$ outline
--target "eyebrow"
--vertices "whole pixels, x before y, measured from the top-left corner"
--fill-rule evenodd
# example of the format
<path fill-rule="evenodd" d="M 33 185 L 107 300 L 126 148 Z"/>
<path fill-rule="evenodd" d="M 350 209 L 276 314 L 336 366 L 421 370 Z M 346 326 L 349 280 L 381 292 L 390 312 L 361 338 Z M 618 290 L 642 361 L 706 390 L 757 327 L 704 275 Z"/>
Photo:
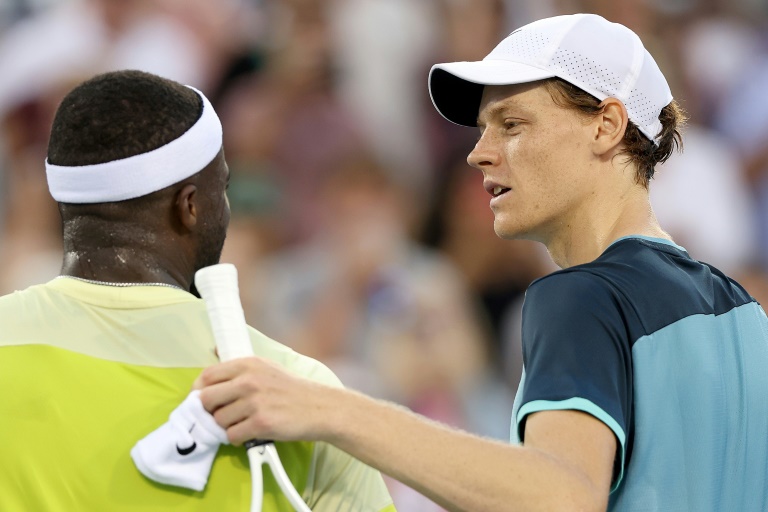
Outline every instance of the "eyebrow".
<path fill-rule="evenodd" d="M 516 108 L 520 110 L 524 113 L 528 112 L 522 104 L 517 100 L 510 97 L 505 98 L 497 101 L 489 110 L 485 111 L 485 119 L 491 119 L 498 116 L 510 108 Z M 481 124 L 481 115 L 478 115 L 476 122 L 479 127 Z"/>

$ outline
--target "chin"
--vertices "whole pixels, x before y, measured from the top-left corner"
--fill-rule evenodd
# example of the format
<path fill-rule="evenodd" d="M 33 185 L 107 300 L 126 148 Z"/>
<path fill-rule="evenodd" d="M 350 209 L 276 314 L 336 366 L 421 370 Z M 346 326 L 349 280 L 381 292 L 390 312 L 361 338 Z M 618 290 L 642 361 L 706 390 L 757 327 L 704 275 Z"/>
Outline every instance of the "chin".
<path fill-rule="evenodd" d="M 524 227 L 509 221 L 503 221 L 502 219 L 496 218 L 494 222 L 494 231 L 499 238 L 510 240 L 515 239 L 521 239 L 528 238 L 527 231 Z"/>
<path fill-rule="evenodd" d="M 494 226 L 494 231 L 499 238 L 506 240 L 527 240 L 546 244 L 544 238 L 540 236 L 533 230 L 522 227 L 512 228 Z"/>

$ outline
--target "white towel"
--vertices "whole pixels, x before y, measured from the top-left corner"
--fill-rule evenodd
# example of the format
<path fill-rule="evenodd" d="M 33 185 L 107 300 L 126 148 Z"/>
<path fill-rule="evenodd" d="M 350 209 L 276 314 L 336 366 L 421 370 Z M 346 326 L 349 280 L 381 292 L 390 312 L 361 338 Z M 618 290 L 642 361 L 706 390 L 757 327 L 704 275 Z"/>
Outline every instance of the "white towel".
<path fill-rule="evenodd" d="M 131 451 L 132 458 L 139 471 L 148 478 L 157 482 L 202 491 L 207 483 L 211 468 L 220 444 L 229 444 L 226 431 L 217 424 L 212 415 L 205 410 L 199 398 L 199 391 L 195 390 L 170 414 L 169 421 L 138 442 Z"/>

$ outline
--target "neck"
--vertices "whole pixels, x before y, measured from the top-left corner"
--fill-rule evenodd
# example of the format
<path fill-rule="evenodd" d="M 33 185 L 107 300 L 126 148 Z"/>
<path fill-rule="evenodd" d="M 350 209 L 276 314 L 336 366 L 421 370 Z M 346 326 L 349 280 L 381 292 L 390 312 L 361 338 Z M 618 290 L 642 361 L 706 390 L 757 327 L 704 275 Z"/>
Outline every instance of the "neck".
<path fill-rule="evenodd" d="M 659 238 L 672 239 L 660 226 L 651 207 L 648 190 L 640 186 L 632 186 L 615 201 L 595 201 L 588 204 L 569 220 L 568 224 L 548 238 L 545 243 L 552 258 L 559 267 L 565 268 L 593 261 L 599 257 L 611 243 L 622 237 L 630 235 L 640 235 Z"/>
<path fill-rule="evenodd" d="M 115 283 L 162 283 L 179 287 L 185 290 L 190 290 L 193 276 L 188 272 L 183 272 L 170 262 L 152 252 L 133 247 L 106 247 L 83 250 L 69 246 L 65 248 L 64 256 L 61 274 L 96 281 Z"/>

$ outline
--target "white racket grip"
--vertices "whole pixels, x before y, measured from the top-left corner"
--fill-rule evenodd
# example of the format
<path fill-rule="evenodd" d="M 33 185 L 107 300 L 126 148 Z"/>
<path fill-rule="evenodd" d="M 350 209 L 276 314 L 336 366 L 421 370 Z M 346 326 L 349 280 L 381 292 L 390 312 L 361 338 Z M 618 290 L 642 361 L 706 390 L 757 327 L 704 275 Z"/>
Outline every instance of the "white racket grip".
<path fill-rule="evenodd" d="M 239 294 L 237 267 L 231 264 L 218 264 L 198 270 L 195 275 L 195 286 L 205 302 L 220 360 L 227 361 L 235 358 L 253 356 L 253 351 Z"/>

